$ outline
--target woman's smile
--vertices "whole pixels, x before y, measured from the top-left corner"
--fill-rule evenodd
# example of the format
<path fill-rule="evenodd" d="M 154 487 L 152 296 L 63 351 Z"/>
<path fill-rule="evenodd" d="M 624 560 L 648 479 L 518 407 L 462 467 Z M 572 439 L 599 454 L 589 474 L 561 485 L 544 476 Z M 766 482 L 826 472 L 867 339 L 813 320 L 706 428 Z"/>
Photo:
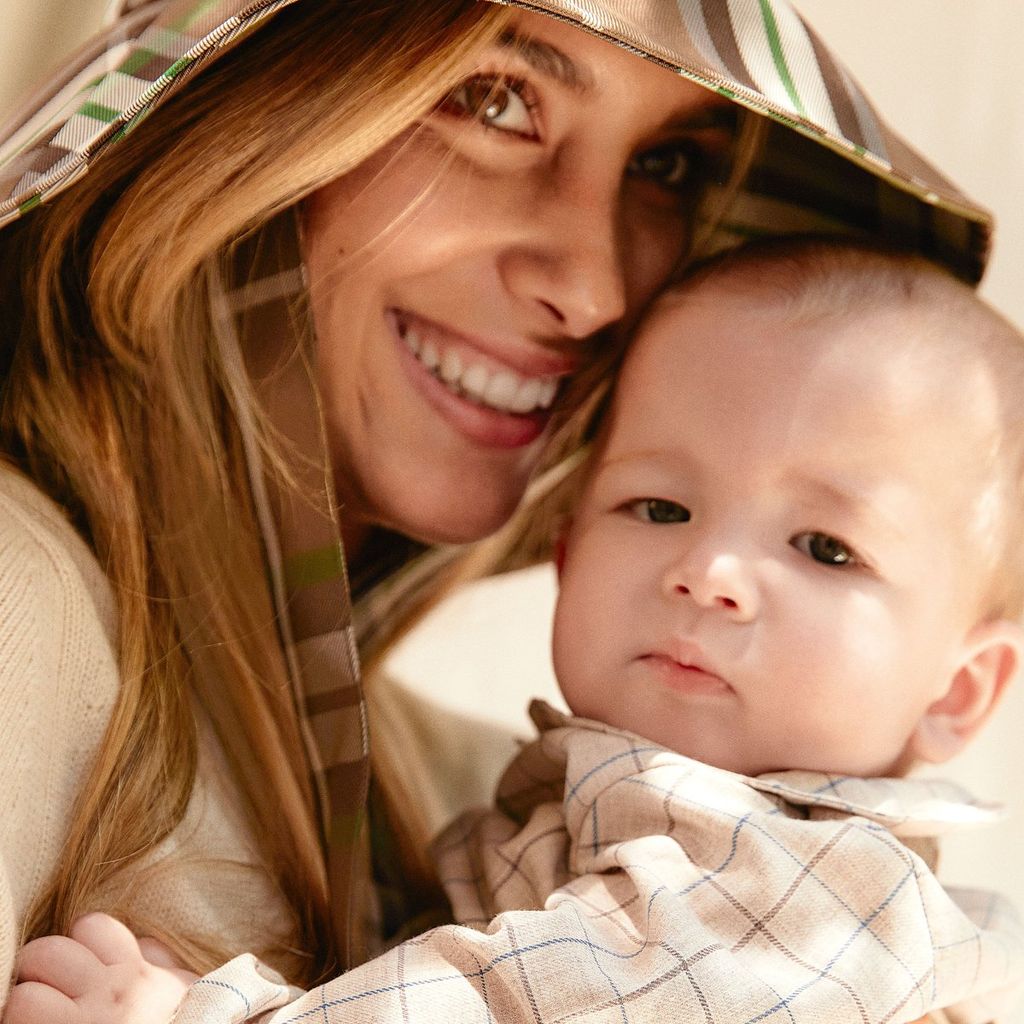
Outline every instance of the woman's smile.
<path fill-rule="evenodd" d="M 444 419 L 470 441 L 487 447 L 516 448 L 531 444 L 542 434 L 550 419 L 552 408 L 563 374 L 551 373 L 526 376 L 486 354 L 466 339 L 434 322 L 401 310 L 389 310 L 387 316 L 401 353 L 401 362 L 415 388 Z"/>

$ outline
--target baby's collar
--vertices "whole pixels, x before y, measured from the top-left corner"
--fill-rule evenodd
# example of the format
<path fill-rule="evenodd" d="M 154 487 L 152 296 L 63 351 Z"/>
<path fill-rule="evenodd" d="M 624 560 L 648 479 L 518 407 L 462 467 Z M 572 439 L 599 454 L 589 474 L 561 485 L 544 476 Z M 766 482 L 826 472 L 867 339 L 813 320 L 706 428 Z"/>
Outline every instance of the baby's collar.
<path fill-rule="evenodd" d="M 1006 815 L 1002 804 L 979 800 L 957 783 L 946 779 L 902 778 L 864 778 L 801 770 L 780 771 L 752 777 L 702 765 L 705 771 L 721 772 L 757 791 L 779 798 L 794 807 L 807 809 L 809 817 L 829 817 L 837 813 L 864 818 L 878 823 L 900 838 L 933 837 L 960 830 L 994 823 Z M 530 716 L 541 734 L 557 728 L 578 728 L 613 735 L 632 735 L 626 731 L 595 721 L 572 717 L 541 700 L 534 700 L 530 706 Z M 666 753 L 682 762 L 694 760 L 674 752 L 666 751 L 658 756 L 661 764 Z M 652 746 L 644 740 L 645 749 Z"/>

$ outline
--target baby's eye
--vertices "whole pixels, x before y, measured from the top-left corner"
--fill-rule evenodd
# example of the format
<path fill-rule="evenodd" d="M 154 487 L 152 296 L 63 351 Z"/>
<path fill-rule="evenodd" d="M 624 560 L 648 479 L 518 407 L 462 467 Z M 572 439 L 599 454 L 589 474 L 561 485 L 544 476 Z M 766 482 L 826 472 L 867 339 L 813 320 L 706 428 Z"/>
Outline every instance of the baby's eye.
<path fill-rule="evenodd" d="M 479 74 L 464 80 L 443 99 L 437 108 L 444 113 L 474 120 L 487 128 L 492 128 L 514 135 L 532 137 L 536 135 L 536 127 L 532 113 L 532 105 L 526 97 L 527 86 L 525 82 L 507 76 L 490 74 Z"/>
<path fill-rule="evenodd" d="M 668 191 L 677 192 L 687 191 L 694 176 L 700 173 L 703 157 L 698 146 L 691 142 L 679 140 L 667 143 L 645 151 L 634 156 L 628 166 L 628 172 L 631 176 L 645 179 Z"/>
<path fill-rule="evenodd" d="M 830 535 L 818 532 L 808 532 L 795 536 L 791 542 L 795 548 L 820 563 L 832 566 L 842 566 L 859 564 L 859 560 L 853 550 L 842 541 Z"/>
<path fill-rule="evenodd" d="M 682 523 L 688 522 L 691 517 L 690 511 L 679 503 L 665 499 L 644 498 L 631 502 L 628 507 L 637 518 L 647 522 L 659 524 Z"/>

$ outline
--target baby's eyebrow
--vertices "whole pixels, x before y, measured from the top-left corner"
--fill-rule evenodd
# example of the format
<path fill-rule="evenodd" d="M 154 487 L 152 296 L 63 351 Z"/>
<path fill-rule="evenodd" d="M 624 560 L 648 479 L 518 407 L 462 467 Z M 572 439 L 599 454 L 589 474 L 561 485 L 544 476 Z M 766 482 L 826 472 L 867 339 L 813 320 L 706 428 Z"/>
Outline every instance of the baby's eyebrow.
<path fill-rule="evenodd" d="M 841 509 L 867 524 L 897 536 L 903 536 L 906 531 L 906 525 L 897 508 L 890 508 L 874 494 L 863 488 L 805 474 L 796 474 L 789 479 L 790 485 L 811 498 Z"/>
<path fill-rule="evenodd" d="M 548 43 L 508 30 L 499 37 L 498 45 L 512 51 L 536 71 L 579 94 L 595 90 L 595 82 L 589 70 L 575 61 L 560 49 Z"/>

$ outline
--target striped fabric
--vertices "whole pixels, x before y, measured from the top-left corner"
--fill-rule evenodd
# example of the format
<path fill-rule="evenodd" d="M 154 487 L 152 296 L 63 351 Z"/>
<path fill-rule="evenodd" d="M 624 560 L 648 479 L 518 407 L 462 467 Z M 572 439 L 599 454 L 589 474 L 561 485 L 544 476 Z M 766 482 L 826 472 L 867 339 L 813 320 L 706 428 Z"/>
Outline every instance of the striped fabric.
<path fill-rule="evenodd" d="M 947 782 L 836 777 L 810 772 L 783 772 L 752 779 L 709 767 L 617 729 L 565 717 L 543 704 L 532 709 L 542 735 L 514 758 L 499 787 L 497 808 L 468 814 L 445 831 L 436 844 L 438 865 L 460 927 L 437 928 L 299 997 L 244 956 L 202 979 L 191 989 L 174 1024 L 237 1024 L 249 1018 L 272 1024 L 410 1021 L 419 1024 L 515 1024 L 677 1022 L 713 1024 L 905 1024 L 941 1007 L 955 1024 L 980 1024 L 1004 1018 L 1024 981 L 1024 934 L 1012 911 L 993 894 L 942 889 L 926 862 L 937 835 L 997 818 L 996 812 Z"/>
<path fill-rule="evenodd" d="M 108 144 L 115 142 L 214 54 L 227 48 L 272 13 L 295 0 L 265 0 L 247 3 L 236 0 L 173 0 L 164 4 L 152 4 L 130 13 L 95 43 L 90 59 L 62 74 L 39 108 L 16 120 L 0 143 L 0 225 L 26 212 L 72 183 Z"/>
<path fill-rule="evenodd" d="M 634 50 L 786 127 L 816 143 L 805 149 L 797 177 L 788 181 L 789 191 L 803 196 L 802 182 L 809 179 L 825 186 L 818 198 L 869 193 L 844 221 L 858 230 L 887 234 L 943 261 L 968 280 L 976 281 L 983 271 L 991 234 L 990 216 L 970 202 L 885 126 L 854 81 L 785 0 L 494 0 L 511 6 L 550 13 Z M 96 45 L 90 59 L 66 71 L 46 99 L 18 118 L 0 140 L 0 227 L 66 188 L 97 157 L 203 65 L 284 6 L 301 0 L 167 0 L 150 4 L 124 3 L 125 15 Z M 783 200 L 763 184 L 752 193 L 777 206 Z"/>
<path fill-rule="evenodd" d="M 355 882 L 355 874 L 365 875 L 363 829 L 369 777 L 369 756 L 366 712 L 361 689 L 345 562 L 319 405 L 312 380 L 316 358 L 294 211 L 286 211 L 235 249 L 229 281 L 215 281 L 211 288 L 221 350 L 234 382 L 246 379 L 240 352 L 281 351 L 281 338 L 292 338 L 303 357 L 289 359 L 289 369 L 274 368 L 276 400 L 288 403 L 287 440 L 299 456 L 291 467 L 295 488 L 274 488 L 267 478 L 252 423 L 241 422 L 253 496 L 263 538 L 278 621 L 319 803 L 335 936 L 342 964 L 360 957 L 362 938 L 352 931 L 365 923 L 367 894 Z"/>

